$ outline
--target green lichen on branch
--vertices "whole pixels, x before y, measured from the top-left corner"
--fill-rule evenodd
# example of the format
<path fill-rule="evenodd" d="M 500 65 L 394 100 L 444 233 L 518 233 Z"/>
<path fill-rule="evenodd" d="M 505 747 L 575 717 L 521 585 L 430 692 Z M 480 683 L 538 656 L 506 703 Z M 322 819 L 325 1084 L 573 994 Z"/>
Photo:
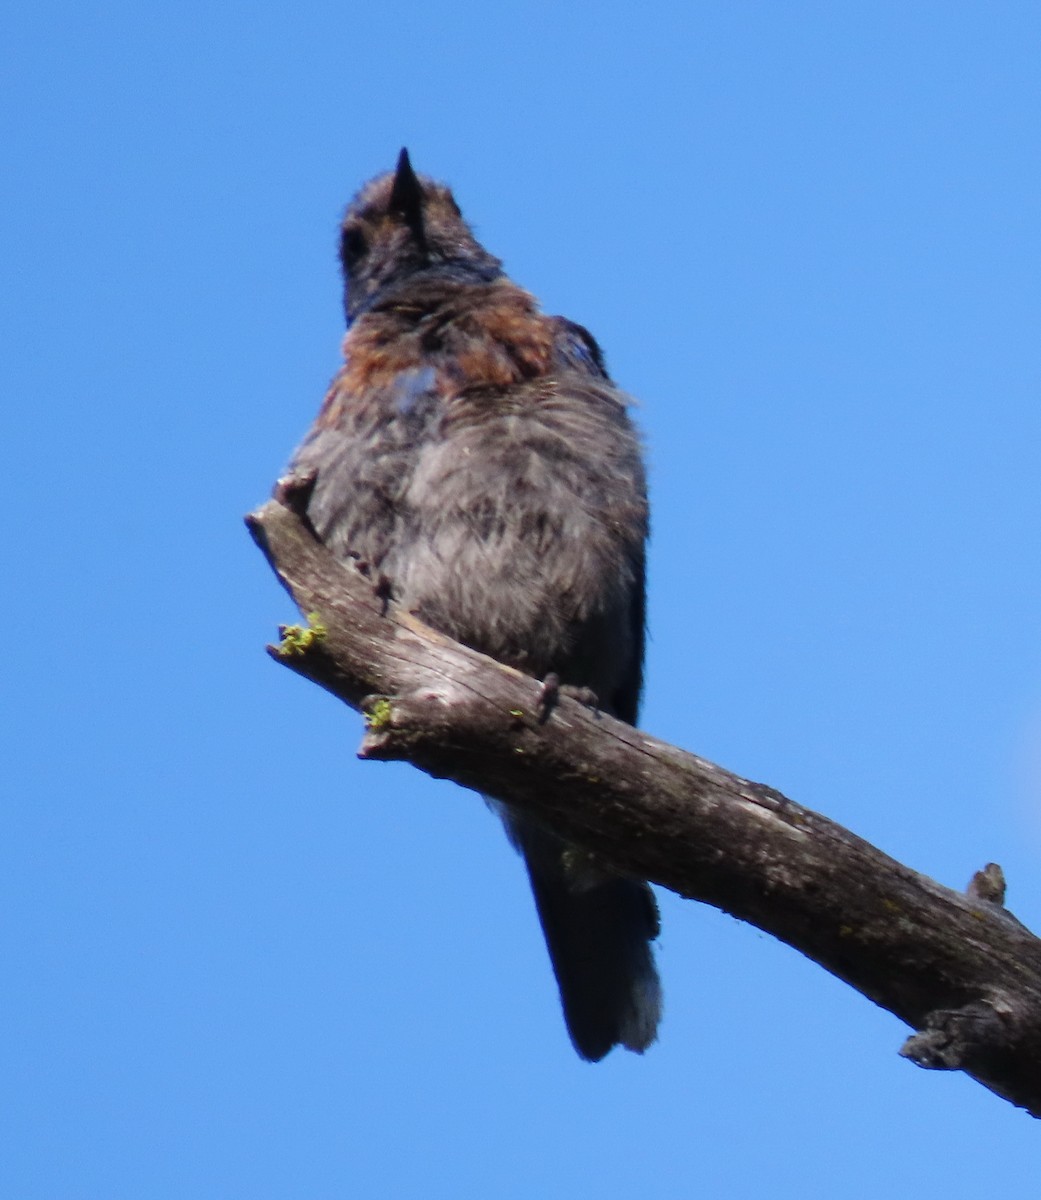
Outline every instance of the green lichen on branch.
<path fill-rule="evenodd" d="M 307 613 L 307 625 L 292 625 L 283 627 L 281 631 L 281 639 L 277 649 L 279 656 L 285 658 L 302 657 L 308 653 L 316 642 L 322 640 L 328 633 L 317 612 Z"/>
<path fill-rule="evenodd" d="M 393 714 L 393 703 L 388 697 L 380 697 L 367 706 L 364 712 L 364 716 L 367 729 L 371 731 L 379 730 L 389 725 Z"/>

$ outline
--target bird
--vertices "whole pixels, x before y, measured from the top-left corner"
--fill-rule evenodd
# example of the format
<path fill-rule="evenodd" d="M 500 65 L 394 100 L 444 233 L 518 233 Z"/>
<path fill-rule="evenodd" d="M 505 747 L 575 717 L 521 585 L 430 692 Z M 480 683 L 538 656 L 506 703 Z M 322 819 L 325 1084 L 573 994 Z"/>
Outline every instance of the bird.
<path fill-rule="evenodd" d="M 346 209 L 339 236 L 347 329 L 341 366 L 288 469 L 313 478 L 306 513 L 317 536 L 333 554 L 379 578 L 390 597 L 436 630 L 528 675 L 593 696 L 599 709 L 635 725 L 642 687 L 645 629 L 645 552 L 649 518 L 641 440 L 629 415 L 630 402 L 611 381 L 599 344 L 581 324 L 543 313 L 536 299 L 506 276 L 502 263 L 479 243 L 448 186 L 415 172 L 404 148 L 394 169 L 365 183 Z M 598 1062 L 617 1044 L 641 1054 L 656 1038 L 661 1009 L 661 988 L 652 944 L 660 931 L 657 905 L 648 883 L 615 873 L 518 810 L 487 797 L 525 863 L 571 1041 L 581 1059 Z"/>

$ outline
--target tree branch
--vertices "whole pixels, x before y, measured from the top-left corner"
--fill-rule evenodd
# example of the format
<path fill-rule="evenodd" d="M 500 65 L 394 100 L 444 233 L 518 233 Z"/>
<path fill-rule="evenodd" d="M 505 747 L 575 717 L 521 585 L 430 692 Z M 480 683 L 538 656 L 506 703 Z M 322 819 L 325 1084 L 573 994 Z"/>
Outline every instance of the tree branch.
<path fill-rule="evenodd" d="M 921 1067 L 964 1070 L 988 1089 L 1041 1117 L 1041 942 L 1001 906 L 1005 883 L 994 863 L 976 874 L 967 894 L 959 894 L 898 863 L 845 829 L 776 792 L 656 739 L 444 637 L 389 601 L 385 584 L 339 562 L 318 541 L 303 515 L 308 482 L 285 483 L 273 499 L 246 519 L 254 539 L 310 624 L 284 630 L 281 645 L 268 648 L 273 657 L 368 716 L 361 758 L 407 760 L 431 775 L 507 800 L 619 870 L 715 906 L 785 941 L 917 1030 L 900 1052 Z"/>

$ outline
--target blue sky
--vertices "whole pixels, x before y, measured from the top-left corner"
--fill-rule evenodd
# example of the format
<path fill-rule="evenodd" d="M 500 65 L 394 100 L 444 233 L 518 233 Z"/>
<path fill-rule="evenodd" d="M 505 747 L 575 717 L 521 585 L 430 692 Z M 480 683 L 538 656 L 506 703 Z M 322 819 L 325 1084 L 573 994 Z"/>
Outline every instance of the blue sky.
<path fill-rule="evenodd" d="M 1041 929 L 1041 487 L 1041 282 L 1041 8 L 1025 3 L 418 5 L 76 5 L 41 2 L 9 13 L 3 43 L 0 420 L 7 449 L 3 774 L 0 1194 L 14 1198 L 634 1197 L 973 1196 L 1037 1186 L 1037 1127 L 965 1077 L 920 1072 L 897 1057 L 905 1027 L 789 949 L 715 911 L 662 894 L 666 1021 L 651 1052 L 580 1064 L 568 1045 L 522 869 L 479 799 L 402 767 L 357 763 L 358 717 L 265 658 L 263 646 L 293 611 L 242 528 L 309 422 L 337 362 L 342 323 L 334 248 L 337 217 L 354 190 L 408 145 L 418 169 L 451 182 L 466 215 L 517 280 L 597 335 L 647 434 L 654 510 L 646 728 L 838 819 L 908 864 L 958 888 L 988 859 L 1004 864 L 1013 912 Z"/>

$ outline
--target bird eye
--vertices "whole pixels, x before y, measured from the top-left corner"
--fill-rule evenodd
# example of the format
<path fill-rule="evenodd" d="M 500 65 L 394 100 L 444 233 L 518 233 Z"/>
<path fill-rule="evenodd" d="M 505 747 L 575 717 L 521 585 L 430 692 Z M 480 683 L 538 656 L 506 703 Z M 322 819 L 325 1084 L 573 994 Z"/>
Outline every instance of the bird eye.
<path fill-rule="evenodd" d="M 363 232 L 355 227 L 350 227 L 344 231 L 341 244 L 341 253 L 344 264 L 350 266 L 356 263 L 368 250 L 368 242 Z"/>

